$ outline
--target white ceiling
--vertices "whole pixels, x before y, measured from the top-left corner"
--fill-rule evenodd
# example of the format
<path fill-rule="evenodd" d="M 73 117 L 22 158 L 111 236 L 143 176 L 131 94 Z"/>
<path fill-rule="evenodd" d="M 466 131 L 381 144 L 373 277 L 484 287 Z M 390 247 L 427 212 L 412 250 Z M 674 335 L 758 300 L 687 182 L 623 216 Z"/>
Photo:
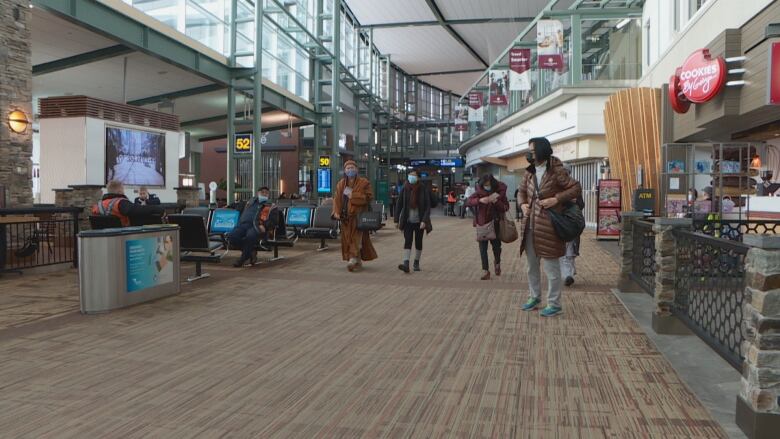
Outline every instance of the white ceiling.
<path fill-rule="evenodd" d="M 478 69 L 487 68 L 478 59 L 441 25 L 429 26 L 385 27 L 374 29 L 374 41 L 380 52 L 391 55 L 391 61 L 410 74 Z M 533 18 L 546 6 L 549 0 L 433 0 L 445 20 Z M 435 16 L 425 0 L 396 0 L 390 1 L 368 0 L 345 0 L 362 26 L 427 21 L 437 21 Z M 527 25 L 529 21 L 519 22 L 488 22 L 476 24 L 452 24 L 452 29 L 490 65 L 511 43 Z M 460 94 L 465 93 L 470 85 L 480 76 L 480 72 L 429 76 L 420 78 L 434 86 Z M 573 0 L 561 0 L 556 8 L 569 6 Z"/>
<path fill-rule="evenodd" d="M 94 33 L 86 31 L 80 27 L 58 18 L 40 9 L 34 8 L 32 12 L 33 31 L 32 48 L 32 63 L 35 65 L 56 60 L 116 45 L 117 43 Z"/>

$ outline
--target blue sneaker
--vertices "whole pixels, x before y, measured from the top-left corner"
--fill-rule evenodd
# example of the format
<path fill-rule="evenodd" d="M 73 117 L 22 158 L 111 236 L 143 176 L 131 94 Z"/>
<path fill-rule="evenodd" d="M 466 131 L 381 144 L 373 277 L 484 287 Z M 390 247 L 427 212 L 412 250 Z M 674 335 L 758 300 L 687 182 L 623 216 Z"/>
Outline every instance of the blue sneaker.
<path fill-rule="evenodd" d="M 520 308 L 524 311 L 530 311 L 538 309 L 538 307 L 541 302 L 541 300 L 536 298 L 531 298 Z"/>
<path fill-rule="evenodd" d="M 540 312 L 540 316 L 545 317 L 550 317 L 555 316 L 563 312 L 561 307 L 551 306 L 547 306 Z"/>

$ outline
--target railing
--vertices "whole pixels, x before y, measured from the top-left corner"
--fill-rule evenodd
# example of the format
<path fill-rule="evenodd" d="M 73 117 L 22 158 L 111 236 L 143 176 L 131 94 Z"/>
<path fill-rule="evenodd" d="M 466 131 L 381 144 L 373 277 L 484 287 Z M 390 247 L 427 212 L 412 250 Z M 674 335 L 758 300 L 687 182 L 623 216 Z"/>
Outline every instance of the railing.
<path fill-rule="evenodd" d="M 78 218 L 83 209 L 77 208 L 34 207 L 24 208 L 0 209 L 0 273 L 23 269 L 57 264 L 70 263 L 77 265 L 77 237 L 79 229 Z"/>
<path fill-rule="evenodd" d="M 693 225 L 693 231 L 715 237 L 741 242 L 744 234 L 780 234 L 780 221 L 774 220 L 694 220 Z"/>
<path fill-rule="evenodd" d="M 735 368 L 740 371 L 744 355 L 742 344 L 746 329 L 743 319 L 743 306 L 745 282 L 745 257 L 750 247 L 740 242 L 717 238 L 684 230 L 675 230 L 676 255 L 675 299 L 672 309 L 673 313 Z"/>
<path fill-rule="evenodd" d="M 657 266 L 655 255 L 656 251 L 655 246 L 655 234 L 653 230 L 653 223 L 648 221 L 638 220 L 633 223 L 633 243 L 635 251 L 633 253 L 633 262 L 631 276 L 632 280 L 638 284 L 644 291 L 652 296 L 654 295 Z"/>

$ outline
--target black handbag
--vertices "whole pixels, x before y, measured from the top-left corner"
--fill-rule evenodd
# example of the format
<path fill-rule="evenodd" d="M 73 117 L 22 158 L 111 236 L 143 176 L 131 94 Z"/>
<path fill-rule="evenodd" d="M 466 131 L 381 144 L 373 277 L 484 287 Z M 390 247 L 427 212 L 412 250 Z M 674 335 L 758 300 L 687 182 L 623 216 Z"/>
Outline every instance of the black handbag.
<path fill-rule="evenodd" d="M 369 200 L 368 209 L 369 210 L 358 213 L 357 217 L 357 221 L 356 228 L 361 231 L 375 231 L 380 229 L 382 224 L 382 213 L 379 211 L 373 211 Z"/>
<path fill-rule="evenodd" d="M 580 236 L 584 230 L 586 225 L 583 213 L 579 205 L 569 200 L 563 207 L 561 213 L 551 209 L 547 209 L 551 222 L 559 238 L 564 242 L 568 242 L 573 240 Z M 536 197 L 537 201 L 541 201 L 538 184 L 535 185 L 536 193 Z"/>

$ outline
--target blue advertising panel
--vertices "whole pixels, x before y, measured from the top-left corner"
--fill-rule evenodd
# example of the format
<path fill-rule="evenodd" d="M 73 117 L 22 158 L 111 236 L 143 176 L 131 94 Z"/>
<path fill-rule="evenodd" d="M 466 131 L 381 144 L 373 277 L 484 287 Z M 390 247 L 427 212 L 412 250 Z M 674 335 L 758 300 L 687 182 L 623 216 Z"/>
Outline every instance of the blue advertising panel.
<path fill-rule="evenodd" d="M 213 212 L 210 230 L 213 233 L 227 233 L 233 230 L 237 226 L 240 215 L 238 211 L 231 209 L 218 209 Z"/>
<path fill-rule="evenodd" d="M 331 169 L 327 168 L 319 168 L 318 171 L 318 193 L 332 193 L 331 184 Z"/>
<path fill-rule="evenodd" d="M 126 258 L 126 291 L 130 293 L 173 282 L 174 278 L 173 245 L 172 237 L 169 235 L 157 237 L 127 240 L 125 244 Z"/>
<path fill-rule="evenodd" d="M 441 159 L 440 162 L 440 166 L 443 167 L 464 167 L 465 164 L 463 159 L 461 158 L 456 158 L 454 159 Z"/>
<path fill-rule="evenodd" d="M 287 217 L 286 224 L 289 226 L 309 226 L 311 223 L 312 213 L 313 209 L 308 207 L 290 207 L 287 211 Z"/>

